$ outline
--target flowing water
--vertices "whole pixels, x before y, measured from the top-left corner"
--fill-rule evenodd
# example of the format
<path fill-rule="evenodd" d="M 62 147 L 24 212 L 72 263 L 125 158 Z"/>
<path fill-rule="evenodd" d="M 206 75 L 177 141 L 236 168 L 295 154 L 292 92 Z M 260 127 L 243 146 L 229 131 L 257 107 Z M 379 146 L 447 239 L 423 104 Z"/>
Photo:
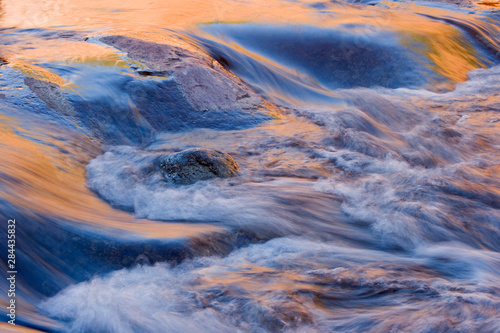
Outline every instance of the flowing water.
<path fill-rule="evenodd" d="M 0 304 L 7 307 L 7 220 L 16 218 L 17 310 L 16 325 L 30 331 L 71 332 L 500 332 L 500 27 L 497 1 L 472 2 L 326 1 L 238 1 L 135 1 L 1 0 L 0 5 L 0 199 L 2 271 Z M 170 72 L 163 72 L 152 55 L 140 48 L 169 43 L 210 60 L 212 67 L 242 82 L 264 100 L 259 109 L 235 111 L 215 103 L 197 113 L 176 85 Z M 237 178 L 207 180 L 184 186 L 169 186 L 154 165 L 159 155 L 194 147 L 217 149 L 231 154 L 243 170 Z M 133 51 L 120 44 L 110 45 L 102 37 L 119 35 L 144 44 Z M 2 314 L 1 332 L 13 329 Z"/>

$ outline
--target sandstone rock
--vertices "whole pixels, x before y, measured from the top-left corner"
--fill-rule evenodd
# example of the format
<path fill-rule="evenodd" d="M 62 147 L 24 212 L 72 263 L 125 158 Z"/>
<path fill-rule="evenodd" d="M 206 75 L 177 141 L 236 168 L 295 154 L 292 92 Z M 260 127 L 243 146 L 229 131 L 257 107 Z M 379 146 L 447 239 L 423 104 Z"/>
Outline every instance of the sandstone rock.
<path fill-rule="evenodd" d="M 103 42 L 127 53 L 129 57 L 149 67 L 153 71 L 146 71 L 149 73 L 161 73 L 162 77 L 166 73 L 170 74 L 178 85 L 187 101 L 198 111 L 246 111 L 255 110 L 264 102 L 257 94 L 237 78 L 226 71 L 213 59 L 205 55 L 167 44 L 160 44 L 123 36 L 107 36 L 99 39 Z"/>
<path fill-rule="evenodd" d="M 74 115 L 75 113 L 74 109 L 70 102 L 66 98 L 63 93 L 61 89 L 58 85 L 54 83 L 36 79 L 31 77 L 26 77 L 24 82 L 29 88 L 32 91 L 44 102 L 52 109 L 57 111 L 65 115 Z"/>

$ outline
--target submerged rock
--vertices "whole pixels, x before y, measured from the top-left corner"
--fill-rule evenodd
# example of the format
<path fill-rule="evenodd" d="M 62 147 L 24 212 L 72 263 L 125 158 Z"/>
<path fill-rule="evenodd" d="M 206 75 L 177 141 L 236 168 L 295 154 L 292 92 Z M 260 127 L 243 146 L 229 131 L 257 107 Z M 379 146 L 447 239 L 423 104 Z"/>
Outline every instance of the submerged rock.
<path fill-rule="evenodd" d="M 76 117 L 81 123 L 99 141 L 112 145 L 131 144 L 142 144 L 150 141 L 156 132 L 168 131 L 173 132 L 204 128 L 220 130 L 238 130 L 254 127 L 272 119 L 274 112 L 270 110 L 271 104 L 265 102 L 249 87 L 236 77 L 223 69 L 221 65 L 206 55 L 167 44 L 160 44 L 122 36 L 105 36 L 100 41 L 128 54 L 130 58 L 144 65 L 144 68 L 136 69 L 137 76 L 123 74 L 121 69 L 103 67 L 101 71 L 94 71 L 84 68 L 81 73 L 89 76 L 87 81 L 96 80 L 89 86 L 93 89 L 80 89 L 75 93 L 66 90 L 64 94 L 71 105 L 50 103 L 54 98 L 43 99 L 53 109 L 74 109 Z M 48 95 L 47 91 L 59 101 L 59 97 L 51 90 L 35 90 L 37 94 Z"/>
<path fill-rule="evenodd" d="M 50 108 L 59 112 L 64 115 L 74 115 L 75 113 L 74 109 L 70 102 L 66 99 L 60 86 L 54 83 L 29 77 L 24 79 L 25 85 L 39 97 Z"/>
<path fill-rule="evenodd" d="M 263 103 L 262 99 L 252 90 L 237 78 L 226 71 L 218 63 L 208 56 L 190 51 L 179 47 L 166 44 L 160 44 L 123 36 L 107 36 L 99 39 L 103 42 L 127 53 L 129 57 L 149 67 L 153 71 L 143 71 L 139 74 L 156 76 L 158 72 L 160 76 L 171 75 L 187 101 L 197 111 L 224 111 L 228 112 L 241 111 L 256 111 Z"/>
<path fill-rule="evenodd" d="M 205 180 L 213 178 L 226 178 L 233 177 L 239 174 L 240 169 L 236 161 L 228 154 L 220 151 L 209 149 L 189 149 L 176 153 L 172 153 L 159 159 L 159 169 L 167 180 L 172 183 L 185 185 L 192 184 L 200 180 Z"/>
<path fill-rule="evenodd" d="M 65 121 L 70 126 L 76 126 L 94 140 L 111 145 L 127 145 L 146 144 L 159 132 L 179 132 L 202 128 L 221 130 L 239 130 L 254 127 L 274 118 L 276 109 L 271 103 L 265 101 L 240 79 L 228 72 L 216 61 L 205 54 L 166 44 L 160 44 L 122 36 L 105 36 L 100 41 L 128 54 L 130 58 L 145 65 L 130 64 L 130 71 L 117 66 L 110 66 L 105 62 L 97 68 L 83 64 L 73 66 L 75 74 L 70 80 L 74 88 L 66 89 L 64 84 L 70 82 L 57 75 L 64 69 L 53 69 L 54 73 L 40 66 L 22 64 L 21 69 L 5 65 L 6 61 L 0 56 L 1 75 L 8 76 L 8 81 L 23 87 L 22 91 L 6 94 L 2 92 L 0 98 L 15 107 L 19 105 L 34 112 L 48 114 L 58 121 Z"/>

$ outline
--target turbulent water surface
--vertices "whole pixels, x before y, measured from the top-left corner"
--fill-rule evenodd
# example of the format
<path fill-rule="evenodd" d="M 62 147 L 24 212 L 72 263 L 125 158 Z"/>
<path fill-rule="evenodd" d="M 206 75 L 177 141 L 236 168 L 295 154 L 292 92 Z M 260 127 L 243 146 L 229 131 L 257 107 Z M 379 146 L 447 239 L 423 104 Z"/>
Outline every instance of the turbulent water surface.
<path fill-rule="evenodd" d="M 1 305 L 7 307 L 7 220 L 16 218 L 17 310 L 17 331 L 91 332 L 500 332 L 500 27 L 497 1 L 440 2 L 363 1 L 137 1 L 1 0 L 0 5 L 0 129 Z M 230 154 L 242 168 L 239 177 L 205 180 L 182 186 L 167 183 L 156 165 L 160 156 L 190 148 L 216 149 Z M 0 331 L 13 330 L 3 314 Z"/>

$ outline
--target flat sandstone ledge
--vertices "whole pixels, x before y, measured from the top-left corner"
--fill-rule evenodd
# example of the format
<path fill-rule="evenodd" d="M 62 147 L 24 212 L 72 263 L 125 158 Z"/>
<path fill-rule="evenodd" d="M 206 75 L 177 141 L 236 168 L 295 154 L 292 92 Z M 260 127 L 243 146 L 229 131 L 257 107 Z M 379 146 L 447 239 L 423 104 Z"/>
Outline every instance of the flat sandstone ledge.
<path fill-rule="evenodd" d="M 256 111 L 265 103 L 256 93 L 235 76 L 229 73 L 216 61 L 208 56 L 200 54 L 175 46 L 151 42 L 123 36 L 107 36 L 100 38 L 100 41 L 127 53 L 128 57 L 145 65 L 153 71 L 147 75 L 153 75 L 157 72 L 164 76 L 166 72 L 172 76 L 187 100 L 196 110 L 201 111 L 215 110 L 220 111 Z"/>

